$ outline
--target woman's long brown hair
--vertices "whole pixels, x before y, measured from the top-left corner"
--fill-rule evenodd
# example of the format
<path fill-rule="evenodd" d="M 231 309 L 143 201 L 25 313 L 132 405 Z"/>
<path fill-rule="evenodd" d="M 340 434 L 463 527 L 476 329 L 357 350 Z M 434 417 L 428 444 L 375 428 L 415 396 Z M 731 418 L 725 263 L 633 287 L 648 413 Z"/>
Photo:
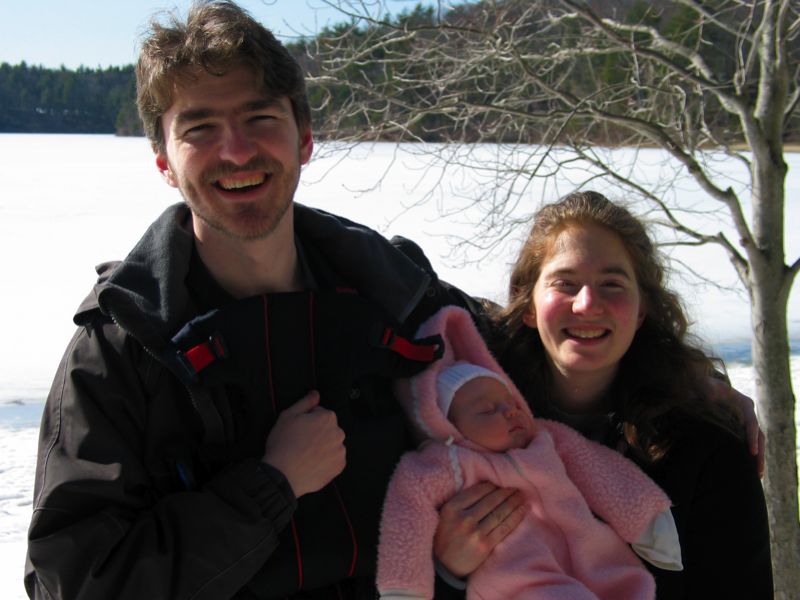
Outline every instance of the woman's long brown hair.
<path fill-rule="evenodd" d="M 543 394 L 551 393 L 546 353 L 537 331 L 526 326 L 522 319 L 531 309 L 534 287 L 553 244 L 560 233 L 571 226 L 591 224 L 605 227 L 620 238 L 632 262 L 646 313 L 644 320 L 622 360 L 613 386 L 615 407 L 624 426 L 625 438 L 635 452 L 647 460 L 655 461 L 667 452 L 675 434 L 673 417 L 681 412 L 714 422 L 739 435 L 741 431 L 734 415 L 724 404 L 708 400 L 709 377 L 718 375 L 721 362 L 708 356 L 687 334 L 688 322 L 678 296 L 666 287 L 666 273 L 661 256 L 642 222 L 623 207 L 614 203 L 595 191 L 574 192 L 557 202 L 543 206 L 535 216 L 532 228 L 520 252 L 510 278 L 508 304 L 504 307 L 494 307 L 490 312 L 497 336 L 492 348 L 503 363 L 515 363 L 518 369 L 510 369 L 512 375 L 529 381 L 533 385 L 523 386 Z"/>

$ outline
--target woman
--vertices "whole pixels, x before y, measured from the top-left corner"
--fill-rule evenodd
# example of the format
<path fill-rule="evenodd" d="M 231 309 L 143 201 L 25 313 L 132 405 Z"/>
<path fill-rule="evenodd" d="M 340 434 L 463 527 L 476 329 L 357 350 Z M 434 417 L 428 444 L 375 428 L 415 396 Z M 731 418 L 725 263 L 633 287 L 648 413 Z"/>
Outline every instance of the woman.
<path fill-rule="evenodd" d="M 651 569 L 656 579 L 658 598 L 772 598 L 772 585 L 766 508 L 754 458 L 749 453 L 738 421 L 723 403 L 711 402 L 711 380 L 716 372 L 714 362 L 687 341 L 687 321 L 677 296 L 664 287 L 665 271 L 644 226 L 627 211 L 594 192 L 578 192 L 540 210 L 511 275 L 509 305 L 491 311 L 494 327 L 492 347 L 497 357 L 531 404 L 535 415 L 564 422 L 590 438 L 620 450 L 639 465 L 670 496 L 681 543 L 684 571 L 672 572 Z M 520 520 L 518 502 L 510 491 L 483 484 L 467 490 L 444 505 L 434 549 L 438 562 L 453 574 L 464 578 L 482 561 L 496 542 Z"/>

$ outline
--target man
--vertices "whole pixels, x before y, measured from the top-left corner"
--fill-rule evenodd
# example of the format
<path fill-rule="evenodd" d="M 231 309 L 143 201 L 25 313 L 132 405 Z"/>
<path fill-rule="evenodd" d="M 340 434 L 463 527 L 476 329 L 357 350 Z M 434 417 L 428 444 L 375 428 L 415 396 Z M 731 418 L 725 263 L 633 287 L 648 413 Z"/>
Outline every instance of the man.
<path fill-rule="evenodd" d="M 138 106 L 163 179 L 181 191 L 186 203 L 169 208 L 146 233 L 124 262 L 100 266 L 98 283 L 74 316 L 78 329 L 56 374 L 43 419 L 25 582 L 28 595 L 37 598 L 135 599 L 316 597 L 374 598 L 375 549 L 382 499 L 391 471 L 409 442 L 403 418 L 389 391 L 391 379 L 418 371 L 436 358 L 437 340 L 415 342 L 404 337 L 444 303 L 469 304 L 469 298 L 439 283 L 419 249 L 405 240 L 393 245 L 371 230 L 332 215 L 292 204 L 300 169 L 310 158 L 313 146 L 305 87 L 299 66 L 273 36 L 232 2 L 214 1 L 193 5 L 185 22 L 156 23 L 143 44 L 137 68 Z"/>

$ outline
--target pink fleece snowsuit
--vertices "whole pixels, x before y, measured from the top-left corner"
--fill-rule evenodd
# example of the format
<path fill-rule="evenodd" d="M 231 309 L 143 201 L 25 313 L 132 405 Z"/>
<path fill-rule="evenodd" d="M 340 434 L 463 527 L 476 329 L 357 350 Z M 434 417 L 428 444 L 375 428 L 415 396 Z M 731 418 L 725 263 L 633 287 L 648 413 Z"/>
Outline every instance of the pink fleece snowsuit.
<path fill-rule="evenodd" d="M 444 357 L 416 377 L 396 383 L 397 395 L 420 434 L 430 442 L 402 457 L 388 488 L 381 522 L 377 580 L 382 597 L 393 596 L 432 598 L 434 583 L 433 538 L 437 525 L 439 507 L 461 489 L 484 480 L 523 491 L 527 505 L 527 517 L 467 580 L 467 599 L 506 600 L 521 598 L 577 600 L 584 599 L 620 600 L 654 598 L 655 582 L 625 541 L 634 542 L 658 514 L 670 508 L 668 496 L 632 463 L 613 450 L 588 440 L 565 425 L 538 419 L 534 438 L 527 447 L 499 453 L 490 452 L 464 438 L 441 411 L 436 402 L 436 382 L 439 371 L 463 360 L 505 375 L 484 344 L 468 313 L 452 306 L 437 313 L 419 329 L 419 337 L 441 333 L 446 345 Z M 531 411 L 517 389 L 509 382 L 509 389 L 523 411 Z"/>

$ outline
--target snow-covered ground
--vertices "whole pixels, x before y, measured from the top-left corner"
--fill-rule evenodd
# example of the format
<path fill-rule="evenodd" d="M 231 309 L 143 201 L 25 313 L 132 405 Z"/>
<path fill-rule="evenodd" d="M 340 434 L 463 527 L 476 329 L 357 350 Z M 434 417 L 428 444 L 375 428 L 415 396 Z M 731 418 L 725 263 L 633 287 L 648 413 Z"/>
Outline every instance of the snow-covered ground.
<path fill-rule="evenodd" d="M 6 600 L 25 599 L 22 583 L 27 523 L 30 519 L 33 493 L 33 478 L 35 467 L 39 420 L 43 404 L 0 406 L 0 597 Z"/>
<path fill-rule="evenodd" d="M 47 388 L 72 331 L 71 315 L 94 281 L 93 264 L 123 257 L 148 225 L 167 205 L 179 200 L 178 194 L 159 179 L 146 140 L 108 136 L 0 135 L 0 263 L 3 275 L 0 299 L 3 339 L 0 345 L 0 597 L 7 600 L 24 598 L 21 582 L 25 548 L 24 539 L 31 509 L 37 426 Z M 380 144 L 358 149 L 345 157 L 325 153 L 305 169 L 296 200 L 365 222 L 388 235 L 402 234 L 420 243 L 443 278 L 475 294 L 502 301 L 509 263 L 516 253 L 519 239 L 512 236 L 487 257 L 475 251 L 451 256 L 453 237 L 471 238 L 476 213 L 458 198 L 471 186 L 467 171 L 447 173 L 432 202 L 406 211 L 402 208 L 414 202 L 441 175 L 428 159 L 412 151 L 397 154 L 393 145 Z M 732 342 L 740 346 L 747 339 L 749 318 L 746 300 L 741 292 L 698 286 L 676 279 L 676 287 L 686 299 L 700 333 L 709 344 Z M 800 255 L 800 153 L 787 156 L 790 168 L 787 190 L 787 254 L 792 257 Z M 729 284 L 736 279 L 724 256 L 710 249 L 696 249 L 682 256 L 696 268 Z M 746 364 L 732 364 L 730 374 L 736 388 L 753 395 L 752 369 Z M 800 341 L 800 286 L 796 285 L 790 301 L 790 330 L 793 339 Z M 654 152 L 637 158 L 638 164 L 657 173 L 664 159 Z M 702 196 L 684 183 L 681 191 L 705 212 L 716 210 L 703 203 Z M 536 209 L 542 188 L 531 187 L 528 204 L 519 214 Z M 800 354 L 792 355 L 793 388 L 800 389 Z M 740 173 L 731 172 L 730 179 L 741 179 Z M 567 191 L 562 180 L 558 193 Z M 440 210 L 451 214 L 440 218 Z"/>

